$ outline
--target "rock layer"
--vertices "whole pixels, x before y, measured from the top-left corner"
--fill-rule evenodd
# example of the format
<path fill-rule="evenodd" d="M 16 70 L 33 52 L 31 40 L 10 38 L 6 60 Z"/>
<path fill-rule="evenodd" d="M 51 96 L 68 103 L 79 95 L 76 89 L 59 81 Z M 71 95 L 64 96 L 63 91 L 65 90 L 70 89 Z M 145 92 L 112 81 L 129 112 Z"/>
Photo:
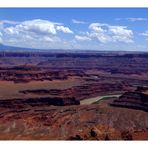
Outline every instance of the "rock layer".
<path fill-rule="evenodd" d="M 111 104 L 112 106 L 121 107 L 130 108 L 140 110 L 147 111 L 148 113 L 148 95 L 143 93 L 137 92 L 127 92 L 125 93 L 117 99 L 112 102 Z"/>
<path fill-rule="evenodd" d="M 7 108 L 14 108 L 12 109 L 19 108 L 24 108 L 34 106 L 47 106 L 52 105 L 59 106 L 74 105 L 79 105 L 80 103 L 79 101 L 74 98 L 68 98 L 70 97 L 64 98 L 57 97 L 53 98 L 47 97 L 42 97 L 40 98 L 32 98 L 18 99 L 0 100 L 0 107 Z"/>

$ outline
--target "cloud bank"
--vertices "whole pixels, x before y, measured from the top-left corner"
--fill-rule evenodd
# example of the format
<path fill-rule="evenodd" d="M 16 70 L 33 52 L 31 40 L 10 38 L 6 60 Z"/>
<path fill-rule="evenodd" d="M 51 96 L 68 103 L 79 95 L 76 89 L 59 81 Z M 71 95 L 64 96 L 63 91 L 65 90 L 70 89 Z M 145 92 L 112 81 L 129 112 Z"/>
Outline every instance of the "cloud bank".
<path fill-rule="evenodd" d="M 65 25 L 64 23 L 54 22 L 48 20 L 38 19 L 34 19 L 32 20 L 27 20 L 20 22 L 5 20 L 1 20 L 0 23 L 0 43 L 2 43 L 6 45 L 22 47 L 36 48 L 41 49 L 104 49 L 121 49 L 121 47 L 125 49 L 130 48 L 134 49 L 137 47 L 138 43 L 135 39 L 140 36 L 146 39 L 147 39 L 148 35 L 148 31 L 147 30 L 142 32 L 143 33 L 137 33 L 127 26 L 117 25 L 113 25 L 106 23 L 101 23 L 97 22 L 88 24 L 88 22 L 86 25 L 86 22 L 80 21 L 73 19 L 73 24 L 71 25 Z M 76 24 L 85 24 L 85 26 L 79 25 L 73 26 Z M 141 19 L 136 19 L 139 20 Z"/>
<path fill-rule="evenodd" d="M 116 42 L 131 43 L 135 42 L 133 40 L 133 31 L 129 29 L 128 30 L 126 26 L 114 26 L 107 24 L 95 23 L 91 23 L 93 24 L 90 24 L 88 28 L 89 28 L 89 31 L 84 35 L 86 36 L 78 36 L 80 37 L 75 36 L 76 39 L 78 40 L 82 40 L 83 37 L 83 40 L 89 40 L 87 39 L 91 40 L 95 40 L 100 42 L 101 43 Z"/>

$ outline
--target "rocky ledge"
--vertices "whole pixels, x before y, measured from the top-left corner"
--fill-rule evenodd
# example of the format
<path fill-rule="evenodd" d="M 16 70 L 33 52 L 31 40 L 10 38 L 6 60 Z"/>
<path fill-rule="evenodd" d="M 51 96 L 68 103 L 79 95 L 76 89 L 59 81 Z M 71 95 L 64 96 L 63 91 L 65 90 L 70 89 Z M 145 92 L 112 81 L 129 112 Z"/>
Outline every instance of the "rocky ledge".
<path fill-rule="evenodd" d="M 66 97 L 68 98 L 53 97 L 55 98 L 46 97 L 43 97 L 39 98 L 32 98 L 18 99 L 0 100 L 0 107 L 5 108 L 24 108 L 28 107 L 41 106 L 46 106 L 50 105 L 59 106 L 74 105 L 79 105 L 80 103 L 79 101 L 74 98 Z"/>
<path fill-rule="evenodd" d="M 148 112 L 148 95 L 140 92 L 136 92 L 137 91 L 133 92 L 126 92 L 121 96 L 117 99 L 114 100 L 110 105 L 112 106 L 121 107 L 134 109 L 141 110 Z"/>

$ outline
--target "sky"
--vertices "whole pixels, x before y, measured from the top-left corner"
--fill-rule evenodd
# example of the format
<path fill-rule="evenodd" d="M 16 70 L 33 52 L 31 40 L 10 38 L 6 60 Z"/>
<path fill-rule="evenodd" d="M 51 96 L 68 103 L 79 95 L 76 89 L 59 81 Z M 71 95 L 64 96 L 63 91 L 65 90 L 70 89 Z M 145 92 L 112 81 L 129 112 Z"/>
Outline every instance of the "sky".
<path fill-rule="evenodd" d="M 0 8 L 0 43 L 5 45 L 21 47 L 43 49 L 67 49 L 96 50 L 100 51 L 104 50 L 125 51 L 148 51 L 148 8 Z"/>

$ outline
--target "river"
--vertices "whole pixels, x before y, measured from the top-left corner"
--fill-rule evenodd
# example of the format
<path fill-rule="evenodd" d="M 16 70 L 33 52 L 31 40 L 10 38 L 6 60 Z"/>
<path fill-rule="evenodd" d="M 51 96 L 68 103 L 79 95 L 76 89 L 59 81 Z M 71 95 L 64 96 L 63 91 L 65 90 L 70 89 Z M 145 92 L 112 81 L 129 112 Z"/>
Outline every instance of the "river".
<path fill-rule="evenodd" d="M 80 100 L 80 105 L 86 105 L 91 104 L 95 102 L 100 100 L 105 97 L 118 97 L 122 94 L 118 94 L 114 95 L 110 95 L 102 96 L 92 97 L 94 98 L 85 99 L 81 101 Z"/>

